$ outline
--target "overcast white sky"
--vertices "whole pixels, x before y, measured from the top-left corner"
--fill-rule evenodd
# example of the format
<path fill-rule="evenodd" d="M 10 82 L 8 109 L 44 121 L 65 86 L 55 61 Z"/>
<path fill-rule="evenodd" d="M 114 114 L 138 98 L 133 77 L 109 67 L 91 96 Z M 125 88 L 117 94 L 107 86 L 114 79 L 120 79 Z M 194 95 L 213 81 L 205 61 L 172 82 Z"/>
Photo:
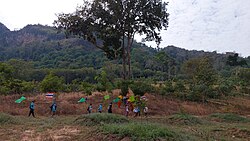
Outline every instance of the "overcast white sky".
<path fill-rule="evenodd" d="M 165 0 L 170 2 L 168 7 L 170 15 L 169 26 L 168 30 L 162 32 L 162 36 L 163 40 L 160 46 L 165 47 L 168 45 L 172 45 L 191 50 L 201 50 L 208 51 L 227 52 L 234 51 L 240 53 L 241 56 L 250 56 L 250 0 Z M 0 22 L 6 25 L 11 30 L 22 28 L 28 24 L 36 24 L 51 25 L 56 18 L 55 14 L 63 12 L 68 13 L 73 12 L 78 4 L 82 4 L 82 0 L 0 0 Z M 155 43 L 146 43 L 154 47 Z"/>

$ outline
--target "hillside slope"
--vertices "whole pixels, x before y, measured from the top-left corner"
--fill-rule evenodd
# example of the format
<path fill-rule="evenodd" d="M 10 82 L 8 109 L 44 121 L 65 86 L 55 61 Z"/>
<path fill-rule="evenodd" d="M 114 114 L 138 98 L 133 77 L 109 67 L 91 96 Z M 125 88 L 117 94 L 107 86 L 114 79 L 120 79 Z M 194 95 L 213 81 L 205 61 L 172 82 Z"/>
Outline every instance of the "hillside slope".
<path fill-rule="evenodd" d="M 7 61 L 11 59 L 20 59 L 28 61 L 35 61 L 37 68 L 71 68 L 92 67 L 99 68 L 103 66 L 104 62 L 107 62 L 108 60 L 102 52 L 102 51 L 96 48 L 88 42 L 82 39 L 70 37 L 66 38 L 64 34 L 58 32 L 55 28 L 47 26 L 39 25 L 28 25 L 22 29 L 15 31 L 11 31 L 4 25 L 0 23 L 0 61 Z M 211 52 L 197 51 L 193 50 L 191 51 L 183 49 L 173 46 L 169 46 L 162 49 L 162 51 L 166 52 L 169 56 L 175 60 L 176 65 L 180 65 L 185 61 L 191 58 L 195 58 L 205 56 L 210 56 L 218 63 L 217 68 L 221 68 L 226 59 L 229 54 L 219 54 L 215 52 Z M 136 63 L 139 63 L 141 67 L 146 68 L 149 66 L 157 52 L 157 50 L 140 43 L 134 42 L 133 46 L 132 55 L 132 64 L 136 65 Z"/>
<path fill-rule="evenodd" d="M 195 115 L 208 115 L 214 113 L 234 113 L 247 116 L 250 116 L 250 97 L 231 97 L 226 99 L 214 100 L 209 100 L 209 102 L 204 104 L 200 103 L 187 101 L 183 101 L 166 97 L 158 96 L 160 95 L 145 94 L 148 100 L 147 105 L 149 109 L 149 116 L 165 116 L 174 114 L 179 113 L 185 113 Z M 102 102 L 104 111 L 106 114 L 107 110 L 108 104 L 119 95 L 119 90 L 114 90 L 109 100 L 104 100 L 103 98 L 106 93 L 94 92 L 91 96 L 87 96 L 81 93 L 63 93 L 57 94 L 57 100 L 56 98 L 58 108 L 57 113 L 59 115 L 76 115 L 87 114 L 87 107 L 91 102 L 93 106 L 93 112 L 97 112 L 98 105 Z M 36 108 L 35 113 L 39 116 L 46 116 L 50 115 L 50 106 L 53 100 L 46 99 L 45 94 L 39 94 L 35 95 L 24 95 L 28 99 L 23 102 L 19 104 L 15 103 L 15 100 L 20 99 L 21 95 L 0 96 L 0 112 L 7 113 L 13 115 L 27 115 L 29 111 L 29 104 L 32 100 L 36 100 L 35 104 Z M 113 112 L 117 114 L 125 114 L 125 109 L 123 104 L 119 109 L 116 103 L 113 107 Z M 81 97 L 88 98 L 87 103 L 78 103 L 78 101 Z M 131 110 L 129 116 L 133 116 L 134 115 Z"/>

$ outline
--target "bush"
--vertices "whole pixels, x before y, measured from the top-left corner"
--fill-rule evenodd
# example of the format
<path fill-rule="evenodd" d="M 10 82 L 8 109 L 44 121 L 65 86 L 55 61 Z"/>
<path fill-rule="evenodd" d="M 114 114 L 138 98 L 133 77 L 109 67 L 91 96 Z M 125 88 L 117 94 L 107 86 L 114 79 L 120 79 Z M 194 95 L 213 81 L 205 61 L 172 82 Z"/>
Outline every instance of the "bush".
<path fill-rule="evenodd" d="M 175 90 L 173 86 L 171 81 L 169 81 L 165 82 L 165 84 L 164 91 L 168 93 L 173 93 Z"/>
<path fill-rule="evenodd" d="M 96 88 L 96 90 L 101 91 L 108 91 L 110 92 L 113 88 L 113 86 L 109 79 L 108 80 L 107 74 L 104 70 L 100 70 L 102 71 L 96 76 L 95 75 L 95 80 L 98 82 Z"/>
<path fill-rule="evenodd" d="M 203 100 L 205 96 L 204 92 L 207 87 L 208 86 L 202 85 L 194 85 L 192 88 L 191 92 L 187 95 L 187 99 L 191 101 L 198 101 L 199 102 Z"/>
<path fill-rule="evenodd" d="M 250 87 L 246 86 L 241 86 L 240 91 L 241 93 L 250 94 Z"/>
<path fill-rule="evenodd" d="M 12 116 L 7 114 L 1 113 L 0 114 L 0 125 L 9 124 L 16 124 L 17 122 L 17 120 Z"/>
<path fill-rule="evenodd" d="M 187 99 L 191 101 L 204 102 L 205 102 L 207 98 L 219 98 L 220 96 L 217 90 L 216 92 L 211 86 L 201 85 L 194 85 L 192 88 L 191 92 L 187 95 Z"/>
<path fill-rule="evenodd" d="M 87 82 L 81 82 L 80 86 L 80 90 L 88 94 L 89 95 L 91 95 L 92 91 L 96 90 L 95 89 L 95 86 Z"/>
<path fill-rule="evenodd" d="M 148 123 L 128 123 L 126 124 L 104 124 L 104 126 L 102 128 L 103 131 L 113 134 L 117 134 L 122 137 L 131 137 L 131 139 L 136 141 L 145 140 L 155 140 L 159 139 L 170 140 L 186 140 L 182 137 L 181 137 L 176 133 L 166 128 L 160 126 L 160 125 Z"/>
<path fill-rule="evenodd" d="M 180 92 L 184 92 L 186 89 L 184 85 L 184 82 L 180 80 L 179 80 L 175 83 L 174 87 L 174 91 Z"/>
<path fill-rule="evenodd" d="M 9 90 L 11 89 L 6 86 L 0 86 L 0 94 L 9 94 L 11 90 Z"/>
<path fill-rule="evenodd" d="M 121 95 L 126 96 L 128 92 L 129 86 L 129 85 L 133 83 L 132 81 L 126 80 L 119 80 L 117 81 L 116 82 L 116 87 L 120 89 L 121 89 Z"/>
<path fill-rule="evenodd" d="M 36 86 L 34 82 L 27 82 L 23 81 L 22 84 L 23 88 L 22 86 L 22 92 L 34 92 L 36 88 Z"/>
<path fill-rule="evenodd" d="M 118 123 L 122 123 L 129 122 L 127 118 L 121 115 L 112 114 L 106 113 L 94 113 L 86 115 L 85 115 L 78 117 L 75 121 L 76 124 L 84 125 L 89 126 L 93 126 L 102 124 L 106 123 L 104 124 Z"/>
<path fill-rule="evenodd" d="M 229 79 L 221 79 L 219 83 L 218 87 L 216 87 L 217 92 L 221 95 L 226 96 L 230 95 L 234 89 L 234 83 L 236 83 Z"/>
<path fill-rule="evenodd" d="M 63 77 L 59 77 L 54 75 L 54 74 L 51 73 L 47 75 L 40 84 L 40 88 L 42 92 L 57 92 L 63 89 L 64 80 Z"/>
<path fill-rule="evenodd" d="M 224 122 L 250 122 L 250 119 L 246 118 L 236 114 L 228 113 L 225 114 L 221 113 L 218 113 L 210 115 L 210 118 Z"/>
<path fill-rule="evenodd" d="M 144 82 L 138 81 L 140 82 L 135 82 L 130 84 L 129 86 L 135 95 L 139 95 L 141 96 L 145 94 L 147 92 L 154 92 L 155 90 L 155 88 L 149 84 L 148 84 Z"/>
<path fill-rule="evenodd" d="M 198 118 L 191 115 L 180 113 L 178 114 L 176 114 L 169 117 L 170 122 L 175 124 L 179 124 L 184 125 L 182 124 L 188 125 L 192 125 L 201 124 L 202 122 L 203 121 Z"/>

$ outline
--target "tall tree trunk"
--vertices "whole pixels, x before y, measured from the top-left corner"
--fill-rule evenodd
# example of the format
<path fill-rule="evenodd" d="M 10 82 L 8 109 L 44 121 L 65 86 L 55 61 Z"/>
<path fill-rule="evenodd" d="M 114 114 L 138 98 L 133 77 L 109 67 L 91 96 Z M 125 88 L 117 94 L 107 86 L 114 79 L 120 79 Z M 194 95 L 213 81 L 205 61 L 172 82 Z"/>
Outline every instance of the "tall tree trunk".
<path fill-rule="evenodd" d="M 122 50 L 122 58 L 123 62 L 122 60 L 123 68 L 123 79 L 126 80 L 127 78 L 126 62 L 126 56 L 125 43 L 124 44 L 125 40 L 125 36 L 123 33 L 123 37 Z"/>
<path fill-rule="evenodd" d="M 128 37 L 128 41 L 127 52 L 127 57 L 128 71 L 128 79 L 131 79 L 131 41 L 130 37 Z"/>
<path fill-rule="evenodd" d="M 128 77 L 130 80 L 132 75 L 131 66 L 131 48 L 133 43 L 134 37 L 134 33 L 130 33 L 132 34 L 128 34 L 128 37 L 127 42 L 128 40 L 127 47 L 127 58 L 128 72 Z"/>

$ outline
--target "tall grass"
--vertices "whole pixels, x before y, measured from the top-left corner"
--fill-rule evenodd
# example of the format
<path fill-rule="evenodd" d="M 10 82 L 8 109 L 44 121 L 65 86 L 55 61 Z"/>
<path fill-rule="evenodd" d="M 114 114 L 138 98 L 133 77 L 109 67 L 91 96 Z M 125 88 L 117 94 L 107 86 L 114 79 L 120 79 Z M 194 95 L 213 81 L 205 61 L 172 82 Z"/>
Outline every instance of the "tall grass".
<path fill-rule="evenodd" d="M 246 122 L 250 122 L 250 119 L 248 118 L 243 117 L 239 115 L 231 113 L 216 113 L 209 116 L 209 117 L 213 119 L 215 119 L 221 122 L 241 122 L 245 123 Z"/>
<path fill-rule="evenodd" d="M 17 118 L 14 117 L 10 115 L 4 113 L 0 113 L 0 125 L 9 124 L 15 124 L 19 123 L 17 119 Z"/>
<path fill-rule="evenodd" d="M 131 123 L 115 124 L 104 124 L 101 128 L 104 132 L 108 133 L 117 134 L 122 137 L 130 137 L 133 141 L 148 140 L 188 140 L 188 137 L 181 136 L 175 132 L 170 130 L 169 129 L 156 124 L 148 123 L 143 123 L 129 122 Z"/>
<path fill-rule="evenodd" d="M 191 125 L 202 124 L 203 122 L 202 120 L 198 118 L 188 114 L 180 113 L 179 114 L 175 114 L 171 116 L 168 118 L 171 123 L 178 124 Z"/>

